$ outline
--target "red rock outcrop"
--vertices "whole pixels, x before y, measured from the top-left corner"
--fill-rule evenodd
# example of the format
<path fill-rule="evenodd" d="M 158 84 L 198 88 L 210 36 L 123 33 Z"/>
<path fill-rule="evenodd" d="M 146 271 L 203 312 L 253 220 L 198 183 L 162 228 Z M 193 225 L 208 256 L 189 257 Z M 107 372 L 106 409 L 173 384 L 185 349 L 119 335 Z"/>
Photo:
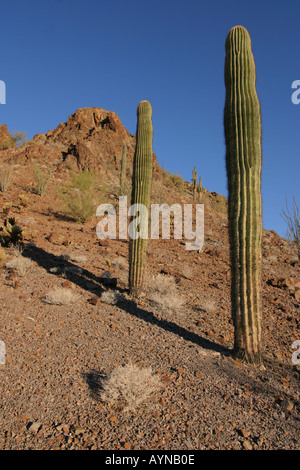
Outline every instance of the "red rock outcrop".
<path fill-rule="evenodd" d="M 56 164 L 60 171 L 73 165 L 80 169 L 98 169 L 102 173 L 111 177 L 120 171 L 121 160 L 123 145 L 127 146 L 127 165 L 131 169 L 135 146 L 135 136 L 129 133 L 115 112 L 109 111 L 95 107 L 80 108 L 68 118 L 67 122 L 59 124 L 54 130 L 50 130 L 44 134 L 36 134 L 32 140 L 15 149 L 5 149 L 0 152 L 0 160 L 21 164 L 31 161 Z M 162 172 L 154 154 L 154 172 Z M 4 138 L 7 127 L 2 125 Z"/>

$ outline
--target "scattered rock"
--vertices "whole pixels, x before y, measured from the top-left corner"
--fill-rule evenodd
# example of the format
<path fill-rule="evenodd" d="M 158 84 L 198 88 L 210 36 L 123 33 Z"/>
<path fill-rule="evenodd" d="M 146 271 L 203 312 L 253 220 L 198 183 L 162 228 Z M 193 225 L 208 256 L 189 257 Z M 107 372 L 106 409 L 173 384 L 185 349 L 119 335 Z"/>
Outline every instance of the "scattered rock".
<path fill-rule="evenodd" d="M 96 295 L 94 296 L 90 299 L 88 301 L 90 304 L 95 305 L 99 304 L 101 302 L 101 298 L 98 296 Z"/>
<path fill-rule="evenodd" d="M 85 429 L 82 427 L 74 427 L 73 431 L 75 435 L 75 436 L 82 435 L 85 433 Z"/>
<path fill-rule="evenodd" d="M 39 421 L 34 421 L 36 422 L 30 423 L 29 423 L 28 427 L 27 425 L 27 429 L 31 432 L 36 433 L 38 433 L 42 425 L 41 424 Z"/>
<path fill-rule="evenodd" d="M 251 450 L 253 449 L 252 445 L 248 440 L 244 440 L 242 446 L 243 444 L 243 448 L 246 450 Z"/>
<path fill-rule="evenodd" d="M 240 433 L 244 438 L 248 438 L 250 436 L 250 432 L 249 431 L 245 429 L 241 429 L 240 432 Z"/>
<path fill-rule="evenodd" d="M 282 401 L 282 405 L 285 411 L 291 412 L 293 410 L 294 406 L 293 402 L 288 398 L 286 398 Z"/>

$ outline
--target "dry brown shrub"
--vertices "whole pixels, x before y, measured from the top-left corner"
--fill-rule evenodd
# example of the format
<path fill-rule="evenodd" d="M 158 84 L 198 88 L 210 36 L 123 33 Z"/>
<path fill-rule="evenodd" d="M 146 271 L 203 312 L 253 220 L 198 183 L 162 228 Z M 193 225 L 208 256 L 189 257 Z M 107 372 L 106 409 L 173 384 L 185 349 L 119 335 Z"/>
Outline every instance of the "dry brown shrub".
<path fill-rule="evenodd" d="M 152 393 L 159 391 L 162 386 L 162 384 L 158 376 L 154 375 L 151 367 L 142 368 L 132 364 L 128 364 L 124 366 L 120 366 L 113 370 L 106 380 L 102 383 L 102 390 L 100 394 L 101 400 L 111 405 L 116 405 L 122 407 L 123 411 L 129 411 L 133 410 L 149 399 Z"/>
<path fill-rule="evenodd" d="M 19 256 L 15 256 L 11 259 L 5 263 L 5 267 L 10 270 L 14 270 L 18 276 L 23 277 L 24 277 L 28 270 L 32 265 L 32 261 L 31 260 L 20 255 Z"/>
<path fill-rule="evenodd" d="M 44 301 L 49 304 L 58 305 L 66 305 L 72 302 L 75 302 L 80 297 L 73 290 L 69 288 L 58 287 L 48 292 L 44 298 Z"/>
<path fill-rule="evenodd" d="M 145 282 L 145 293 L 150 303 L 159 308 L 163 310 L 174 311 L 180 311 L 185 303 L 184 299 L 179 295 L 174 277 L 162 274 L 158 274 L 154 276 L 148 276 Z"/>
<path fill-rule="evenodd" d="M 101 301 L 108 304 L 112 305 L 116 305 L 119 300 L 121 300 L 122 296 L 119 294 L 113 291 L 104 291 L 101 296 Z"/>

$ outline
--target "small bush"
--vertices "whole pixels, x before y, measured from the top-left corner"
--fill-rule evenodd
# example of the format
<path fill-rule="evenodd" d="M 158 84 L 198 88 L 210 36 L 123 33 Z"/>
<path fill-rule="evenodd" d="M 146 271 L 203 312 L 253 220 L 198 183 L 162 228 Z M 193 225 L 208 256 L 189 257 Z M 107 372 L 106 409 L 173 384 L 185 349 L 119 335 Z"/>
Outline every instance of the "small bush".
<path fill-rule="evenodd" d="M 287 234 L 287 239 L 291 241 L 295 244 L 297 251 L 298 256 L 300 260 L 300 211 L 296 201 L 295 197 L 293 197 L 293 202 L 292 207 L 290 210 L 286 201 L 286 209 L 283 209 L 281 215 L 286 223 L 288 231 Z"/>
<path fill-rule="evenodd" d="M 15 142 L 15 146 L 18 147 L 24 144 L 27 140 L 27 132 L 24 132 L 15 130 L 12 136 L 13 141 Z"/>
<path fill-rule="evenodd" d="M 27 196 L 23 194 L 19 194 L 21 195 L 18 195 L 19 205 L 24 208 L 28 206 L 28 204 L 29 200 Z"/>
<path fill-rule="evenodd" d="M 109 404 L 113 404 L 122 407 L 124 411 L 129 411 L 135 409 L 142 403 L 149 399 L 152 393 L 159 391 L 161 388 L 162 384 L 158 376 L 154 375 L 151 368 L 141 368 L 133 364 L 129 364 L 124 366 L 120 366 L 113 370 L 106 380 L 102 383 L 102 391 L 100 395 L 101 400 Z"/>
<path fill-rule="evenodd" d="M 89 171 L 82 171 L 78 173 L 72 171 L 71 178 L 71 182 L 67 185 L 59 189 L 60 196 L 65 206 L 66 213 L 72 217 L 76 222 L 83 223 L 87 222 L 91 217 L 91 216 L 95 214 L 97 205 L 100 205 L 98 200 L 96 204 L 96 186 L 97 180 L 95 172 Z"/>
<path fill-rule="evenodd" d="M 216 311 L 217 305 L 215 301 L 210 299 L 204 300 L 206 299 L 202 299 L 199 305 L 199 308 L 200 310 L 209 314 L 213 314 Z"/>
<path fill-rule="evenodd" d="M 58 305 L 66 305 L 77 300 L 78 300 L 78 296 L 73 290 L 68 288 L 59 287 L 52 290 L 48 293 L 46 295 L 44 299 L 45 302 L 49 304 Z"/>
<path fill-rule="evenodd" d="M 4 166 L 0 168 L 0 190 L 1 192 L 5 192 L 8 189 L 11 182 L 13 172 L 13 168 L 7 165 Z"/>
<path fill-rule="evenodd" d="M 114 305 L 116 305 L 118 302 L 122 297 L 121 295 L 113 291 L 104 291 L 101 296 L 101 301 L 107 304 Z"/>
<path fill-rule="evenodd" d="M 149 301 L 157 307 L 163 310 L 174 311 L 180 312 L 180 310 L 184 304 L 184 300 L 180 296 L 177 291 L 175 280 L 173 277 L 164 275 L 159 273 L 158 275 L 147 278 L 145 282 L 145 292 L 147 297 Z"/>
<path fill-rule="evenodd" d="M 11 210 L 12 209 L 12 205 L 11 201 L 9 204 L 7 201 L 7 204 L 6 202 L 2 208 L 2 213 L 7 216 Z"/>
<path fill-rule="evenodd" d="M 7 256 L 2 247 L 0 245 L 0 270 L 4 265 L 5 261 L 7 258 Z"/>
<path fill-rule="evenodd" d="M 34 169 L 34 173 L 37 181 L 36 187 L 34 188 L 34 192 L 39 195 L 42 196 L 46 193 L 47 188 L 52 176 L 51 173 L 46 173 L 41 171 L 39 167 L 36 165 Z"/>
<path fill-rule="evenodd" d="M 184 192 L 185 186 L 184 180 L 183 179 L 179 174 L 175 173 L 176 174 L 171 174 L 169 171 L 163 170 L 163 178 L 165 186 L 170 187 L 175 187 L 180 193 Z"/>
<path fill-rule="evenodd" d="M 24 277 L 30 267 L 31 267 L 32 263 L 30 259 L 24 257 L 19 255 L 20 256 L 15 256 L 5 264 L 6 269 L 14 270 L 18 276 L 23 277 Z"/>
<path fill-rule="evenodd" d="M 172 174 L 170 177 L 173 184 L 180 192 L 184 191 L 184 181 L 182 177 L 179 174 L 175 173 L 176 174 Z"/>

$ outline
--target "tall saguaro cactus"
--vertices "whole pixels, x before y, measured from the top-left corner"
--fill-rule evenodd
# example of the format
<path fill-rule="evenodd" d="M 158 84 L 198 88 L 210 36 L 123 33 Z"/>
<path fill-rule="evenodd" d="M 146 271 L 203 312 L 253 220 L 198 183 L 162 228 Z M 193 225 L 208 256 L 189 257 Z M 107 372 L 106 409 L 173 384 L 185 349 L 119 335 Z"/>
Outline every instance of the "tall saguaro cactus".
<path fill-rule="evenodd" d="M 224 126 L 226 146 L 226 164 L 228 183 L 228 209 L 232 284 L 231 289 L 232 311 L 235 332 L 234 347 L 234 356 L 246 362 L 256 364 L 262 364 L 261 347 L 261 266 L 262 213 L 261 192 L 261 173 L 262 161 L 261 138 L 261 122 L 260 105 L 256 90 L 256 69 L 251 47 L 251 40 L 248 32 L 243 26 L 235 26 L 229 31 L 226 41 L 225 77 L 226 97 L 224 112 Z"/>
<path fill-rule="evenodd" d="M 129 285 L 131 294 L 137 294 L 141 288 L 143 283 L 144 266 L 146 261 L 147 237 L 143 237 L 143 227 L 148 232 L 148 217 L 150 205 L 153 159 L 153 154 L 152 143 L 153 139 L 152 110 L 151 104 L 148 101 L 144 100 L 139 103 L 137 111 L 136 145 L 133 166 L 132 189 L 132 198 L 131 202 L 132 206 L 138 204 L 142 205 L 139 215 L 139 236 L 135 238 L 130 237 L 129 248 Z M 141 209 L 146 208 L 146 211 Z"/>
<path fill-rule="evenodd" d="M 192 172 L 192 178 L 193 194 L 193 200 L 195 203 L 196 198 L 197 186 L 197 171 L 195 165 L 194 168 Z"/>
<path fill-rule="evenodd" d="M 202 180 L 201 175 L 199 178 L 198 192 L 199 196 L 199 203 L 201 203 L 201 195 L 203 191 Z"/>
<path fill-rule="evenodd" d="M 123 148 L 123 150 L 121 162 L 121 167 L 120 184 L 120 188 L 122 194 L 124 190 L 124 186 L 126 175 L 126 159 L 127 151 L 127 147 L 124 143 Z"/>

